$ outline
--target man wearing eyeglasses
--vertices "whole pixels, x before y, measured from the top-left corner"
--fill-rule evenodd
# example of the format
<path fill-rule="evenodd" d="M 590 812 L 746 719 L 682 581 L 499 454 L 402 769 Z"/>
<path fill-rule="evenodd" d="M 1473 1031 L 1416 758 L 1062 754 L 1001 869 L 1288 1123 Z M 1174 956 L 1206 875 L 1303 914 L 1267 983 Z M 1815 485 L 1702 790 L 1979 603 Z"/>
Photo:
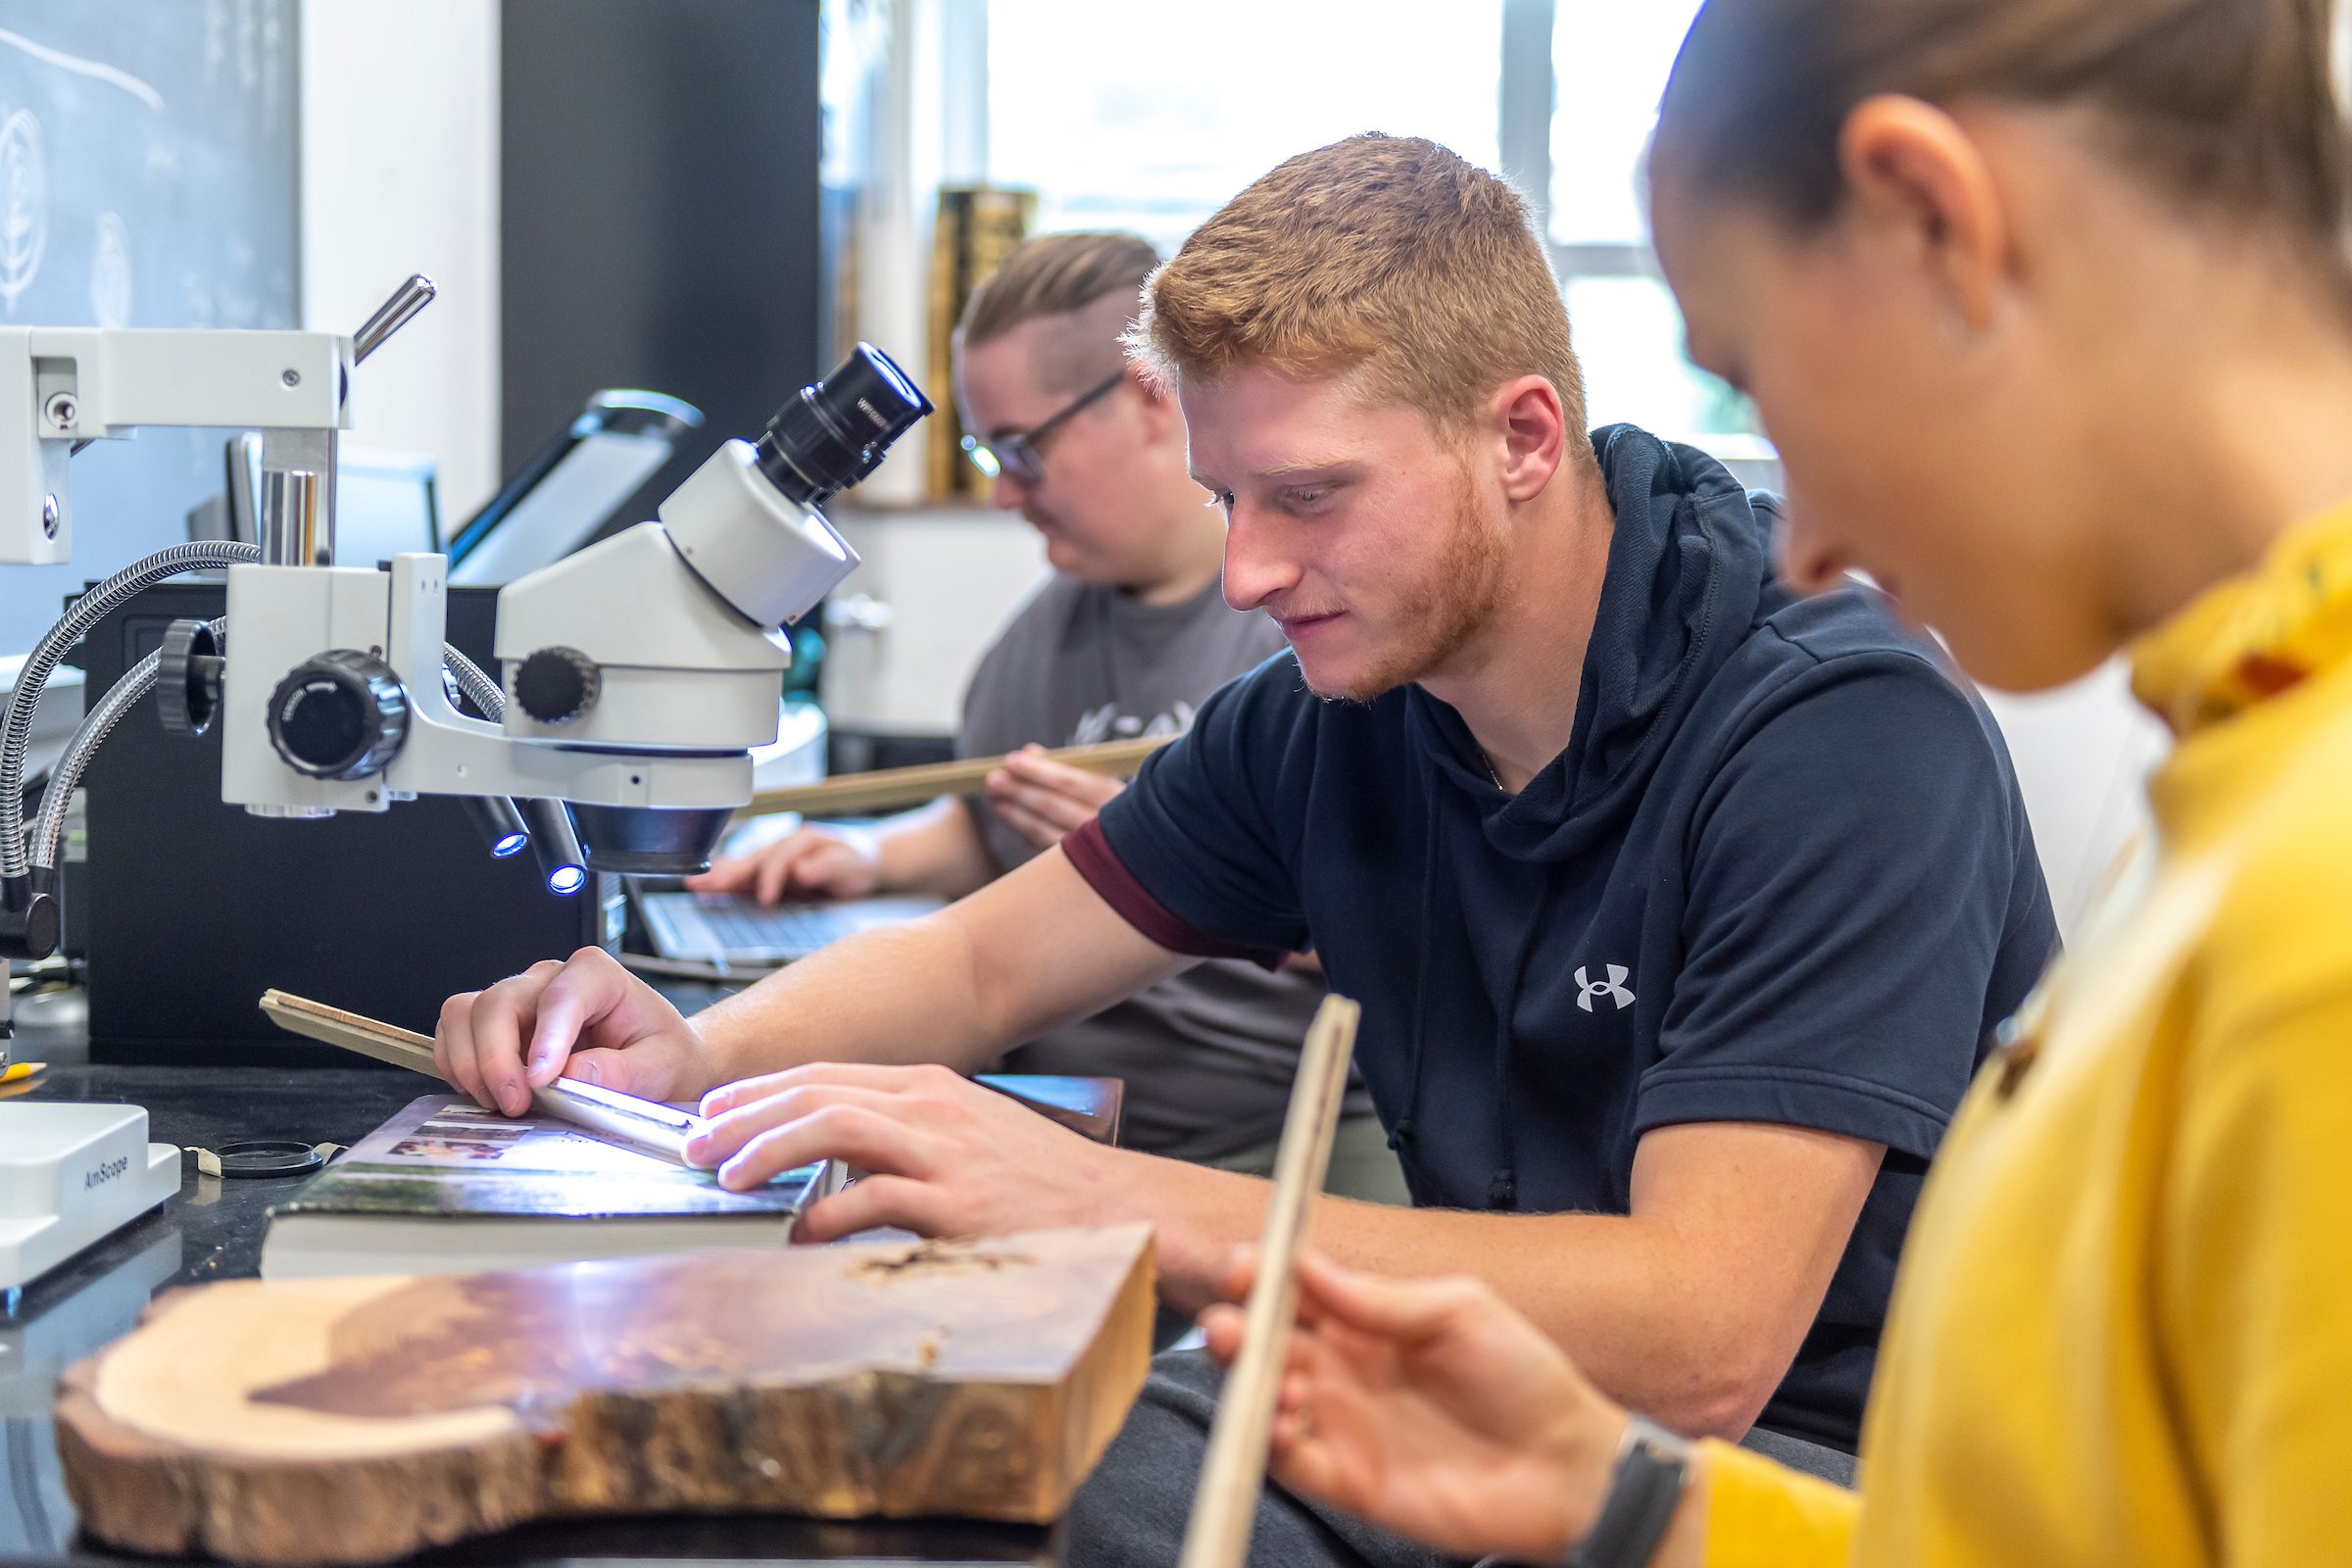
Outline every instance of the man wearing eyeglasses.
<path fill-rule="evenodd" d="M 1209 693 L 1282 650 L 1285 639 L 1272 619 L 1229 609 L 1219 589 L 1225 526 L 1189 473 L 1182 413 L 1127 367 L 1119 342 L 1158 258 L 1147 241 L 1125 234 L 1071 233 L 1040 237 L 1019 249 L 972 297 L 957 329 L 956 364 L 966 457 L 993 481 L 996 505 L 1019 512 L 1044 536 L 1054 575 L 1022 606 L 982 658 L 966 690 L 959 756 L 1012 755 L 976 803 L 945 799 L 861 833 L 813 826 L 717 866 L 689 885 L 774 901 L 906 892 L 960 899 L 1085 825 L 1121 784 L 1034 755 L 1045 747 L 1181 733 Z M 1272 973 L 1248 962 L 1212 959 L 1088 1019 L 1049 1032 L 1008 1058 L 1013 1071 L 1113 1075 L 1127 1080 L 1122 1142 L 1143 1151 L 1267 1174 L 1304 1029 L 1323 988 L 1296 965 Z M 1330 1186 L 1350 1196 L 1404 1202 L 1402 1174 L 1359 1083 L 1338 1141 Z"/>

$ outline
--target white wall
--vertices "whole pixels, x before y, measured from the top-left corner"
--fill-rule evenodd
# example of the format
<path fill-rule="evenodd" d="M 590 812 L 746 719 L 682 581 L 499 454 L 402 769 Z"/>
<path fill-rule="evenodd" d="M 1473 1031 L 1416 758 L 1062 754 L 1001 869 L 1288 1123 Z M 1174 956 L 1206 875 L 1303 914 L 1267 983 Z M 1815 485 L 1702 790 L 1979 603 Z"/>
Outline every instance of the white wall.
<path fill-rule="evenodd" d="M 490 0 L 302 0 L 301 302 L 304 326 L 351 333 L 412 270 L 428 273 L 438 285 L 439 298 L 381 348 L 355 376 L 353 444 L 427 451 L 439 459 L 441 517 L 449 528 L 494 492 L 501 477 L 498 356 L 499 7 Z"/>
<path fill-rule="evenodd" d="M 835 729 L 898 736 L 946 735 L 959 727 L 962 691 L 982 650 L 1048 571 L 1042 536 L 1016 515 L 991 509 L 955 508 L 879 511 L 841 506 L 831 517 L 863 563 L 827 607 L 826 710 Z"/>

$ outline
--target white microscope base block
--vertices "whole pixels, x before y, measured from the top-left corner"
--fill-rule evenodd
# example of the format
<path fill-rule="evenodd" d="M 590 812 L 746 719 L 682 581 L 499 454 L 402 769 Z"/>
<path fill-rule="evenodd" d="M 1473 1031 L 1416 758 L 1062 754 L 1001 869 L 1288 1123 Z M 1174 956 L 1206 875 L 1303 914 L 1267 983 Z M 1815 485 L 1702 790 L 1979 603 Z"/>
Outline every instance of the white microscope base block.
<path fill-rule="evenodd" d="M 0 1104 L 0 1294 L 27 1284 L 177 1193 L 180 1181 L 180 1151 L 173 1145 L 149 1143 L 147 1111 L 134 1105 L 35 1102 Z"/>

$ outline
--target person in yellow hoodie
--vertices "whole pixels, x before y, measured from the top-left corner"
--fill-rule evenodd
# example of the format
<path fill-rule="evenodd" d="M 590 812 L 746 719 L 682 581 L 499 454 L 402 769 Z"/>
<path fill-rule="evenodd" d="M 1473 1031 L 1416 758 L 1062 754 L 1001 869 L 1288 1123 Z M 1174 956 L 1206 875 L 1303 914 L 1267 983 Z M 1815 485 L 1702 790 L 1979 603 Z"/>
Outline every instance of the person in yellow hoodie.
<path fill-rule="evenodd" d="M 1310 1261 L 1273 1453 L 1283 1483 L 1456 1553 L 1591 1564 L 2260 1565 L 2352 1560 L 2352 280 L 2328 0 L 1711 0 L 1694 23 L 1665 96 L 1650 164 L 1654 233 L 1697 360 L 1752 393 L 1786 463 L 1792 502 L 1782 568 L 1804 583 L 1867 569 L 1989 683 L 2047 688 L 2128 649 L 2137 695 L 2178 737 L 2150 787 L 2156 833 L 2086 933 L 2012 1021 L 1949 1132 L 1909 1235 L 1863 1435 L 1858 1494 L 1825 1487 L 1715 1441 L 1687 1446 L 1600 1396 L 1550 1343 L 1473 1282 L 1378 1280 Z M 1211 1348 L 1231 1356 L 1241 1319 L 1231 1306 L 1210 1312 Z"/>

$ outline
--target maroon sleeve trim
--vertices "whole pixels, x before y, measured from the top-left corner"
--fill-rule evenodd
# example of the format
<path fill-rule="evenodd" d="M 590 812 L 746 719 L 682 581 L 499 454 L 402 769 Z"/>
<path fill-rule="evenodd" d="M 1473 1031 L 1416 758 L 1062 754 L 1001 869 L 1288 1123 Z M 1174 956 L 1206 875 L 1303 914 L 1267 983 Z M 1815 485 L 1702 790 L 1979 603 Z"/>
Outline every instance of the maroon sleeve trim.
<path fill-rule="evenodd" d="M 1097 817 L 1062 838 L 1060 848 L 1080 876 L 1118 915 L 1149 940 L 1172 952 L 1198 957 L 1246 959 L 1273 971 L 1281 966 L 1286 955 L 1226 944 L 1202 933 L 1170 910 L 1147 890 L 1111 848 Z"/>

